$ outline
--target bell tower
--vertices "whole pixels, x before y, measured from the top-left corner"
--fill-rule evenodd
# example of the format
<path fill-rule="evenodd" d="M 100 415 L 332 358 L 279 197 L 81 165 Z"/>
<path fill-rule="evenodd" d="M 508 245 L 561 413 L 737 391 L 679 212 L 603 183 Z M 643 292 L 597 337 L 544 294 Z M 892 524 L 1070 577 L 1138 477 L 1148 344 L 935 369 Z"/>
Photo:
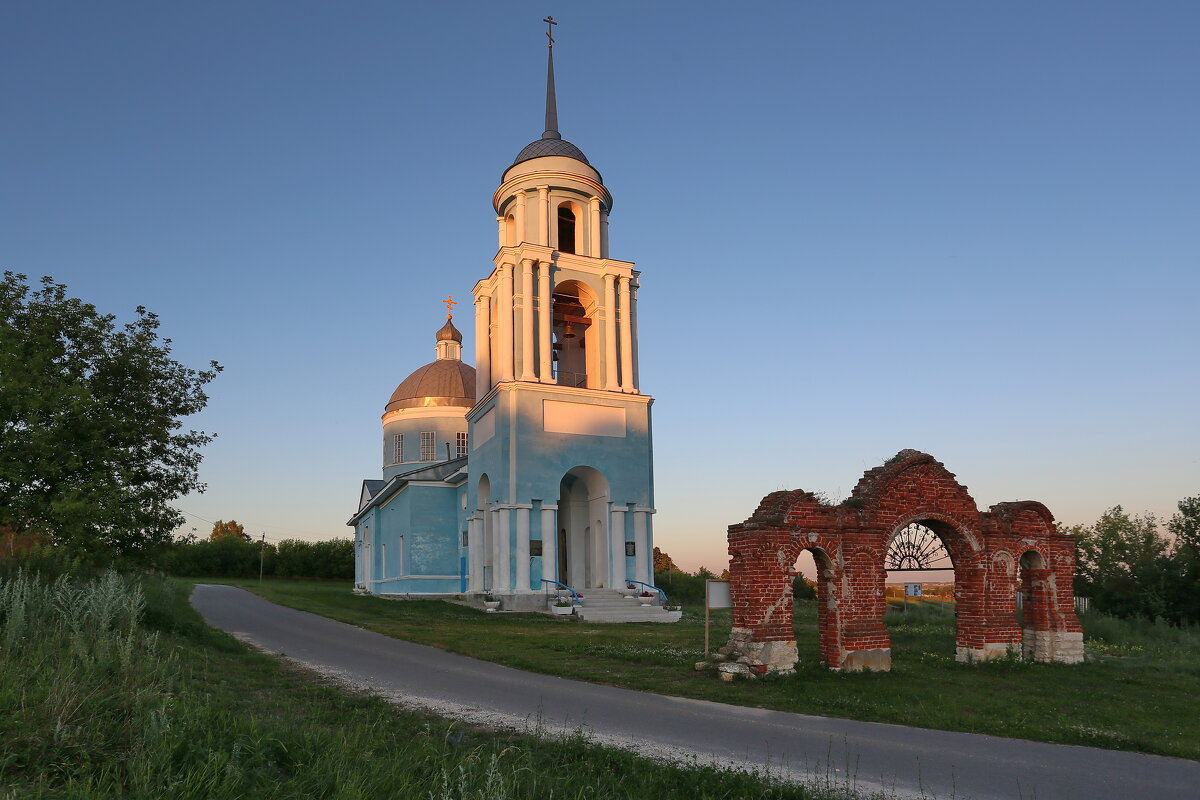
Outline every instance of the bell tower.
<path fill-rule="evenodd" d="M 540 138 L 525 146 L 504 173 L 492 200 L 498 228 L 498 246 L 491 274 L 474 285 L 477 403 L 470 413 L 470 561 L 486 569 L 471 569 L 472 590 L 517 595 L 540 592 L 543 580 L 559 581 L 578 589 L 606 587 L 652 578 L 650 516 L 653 512 L 650 398 L 642 393 L 638 371 L 636 307 L 640 276 L 632 263 L 609 257 L 608 218 L 614 202 L 599 173 L 579 148 L 559 133 L 553 57 L 553 18 L 549 18 L 545 129 Z"/>

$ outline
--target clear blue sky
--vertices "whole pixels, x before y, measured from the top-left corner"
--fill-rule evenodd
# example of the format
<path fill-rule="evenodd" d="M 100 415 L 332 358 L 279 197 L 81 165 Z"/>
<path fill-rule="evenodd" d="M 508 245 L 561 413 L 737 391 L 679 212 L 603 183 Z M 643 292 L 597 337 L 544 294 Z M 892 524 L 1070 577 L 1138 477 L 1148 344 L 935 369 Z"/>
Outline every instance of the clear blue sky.
<path fill-rule="evenodd" d="M 201 469 L 210 491 L 180 501 L 199 533 L 231 516 L 271 540 L 348 535 L 361 479 L 380 476 L 380 413 L 395 384 L 430 359 L 446 294 L 466 300 L 497 248 L 491 194 L 516 152 L 542 132 L 545 14 L 558 18 L 556 58 L 561 129 L 601 171 L 614 197 L 612 253 L 643 270 L 640 312 L 643 388 L 655 396 L 657 542 L 687 568 L 724 566 L 724 526 L 746 518 L 766 491 L 800 487 L 845 497 L 863 471 L 908 446 L 942 459 L 981 503 L 1038 498 L 1066 523 L 1090 522 L 1111 505 L 1169 516 L 1177 500 L 1200 492 L 1198 256 L 1200 252 L 1200 5 L 1193 2 L 645 3 L 145 2 L 9 2 L 2 8 L 0 265 L 66 282 L 73 293 L 126 318 L 139 303 L 160 314 L 180 360 L 198 367 L 214 358 L 226 366 L 195 426 L 218 432 Z"/>

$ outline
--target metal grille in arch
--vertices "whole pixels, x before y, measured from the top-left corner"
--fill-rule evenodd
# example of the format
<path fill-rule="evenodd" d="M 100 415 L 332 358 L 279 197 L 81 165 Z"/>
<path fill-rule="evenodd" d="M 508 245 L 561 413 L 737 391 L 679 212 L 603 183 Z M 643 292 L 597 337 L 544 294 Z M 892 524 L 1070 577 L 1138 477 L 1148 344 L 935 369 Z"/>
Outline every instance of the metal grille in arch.
<path fill-rule="evenodd" d="M 896 534 L 889 544 L 885 560 L 885 568 L 890 571 L 953 570 L 953 564 L 940 538 L 930 529 L 918 523 L 912 523 Z"/>

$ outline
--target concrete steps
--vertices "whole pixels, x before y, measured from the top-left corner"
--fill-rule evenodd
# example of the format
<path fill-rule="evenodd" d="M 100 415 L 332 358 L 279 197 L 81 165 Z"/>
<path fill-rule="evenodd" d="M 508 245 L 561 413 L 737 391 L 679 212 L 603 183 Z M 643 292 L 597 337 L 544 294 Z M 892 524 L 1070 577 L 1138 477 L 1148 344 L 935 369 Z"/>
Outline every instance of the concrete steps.
<path fill-rule="evenodd" d="M 639 601 L 628 599 L 615 590 L 607 589 L 589 589 L 582 592 L 584 598 L 582 606 L 577 608 L 575 614 L 581 621 L 592 623 L 646 622 L 663 623 L 677 622 L 680 617 L 680 612 L 669 612 L 658 605 L 642 606 Z"/>

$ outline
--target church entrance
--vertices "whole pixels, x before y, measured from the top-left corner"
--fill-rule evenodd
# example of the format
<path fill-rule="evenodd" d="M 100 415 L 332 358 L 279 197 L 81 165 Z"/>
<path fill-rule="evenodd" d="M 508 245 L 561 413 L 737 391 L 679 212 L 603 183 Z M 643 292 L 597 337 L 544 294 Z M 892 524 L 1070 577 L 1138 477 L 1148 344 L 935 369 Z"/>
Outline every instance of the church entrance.
<path fill-rule="evenodd" d="M 577 589 L 609 587 L 611 580 L 610 558 L 608 544 L 609 487 L 607 481 L 601 473 L 593 468 L 580 466 L 572 469 L 561 479 L 558 509 L 558 580 Z"/>

